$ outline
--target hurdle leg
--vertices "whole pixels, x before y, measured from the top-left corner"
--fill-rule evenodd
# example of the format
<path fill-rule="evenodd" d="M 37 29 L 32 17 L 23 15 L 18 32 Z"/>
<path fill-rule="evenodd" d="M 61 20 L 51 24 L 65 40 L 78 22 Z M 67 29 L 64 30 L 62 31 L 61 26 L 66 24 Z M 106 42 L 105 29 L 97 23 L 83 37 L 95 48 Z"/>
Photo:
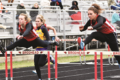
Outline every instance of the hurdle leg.
<path fill-rule="evenodd" d="M 85 55 L 84 53 L 84 62 L 86 65 L 86 60 Z M 84 47 L 84 52 L 85 50 L 85 45 Z"/>
<path fill-rule="evenodd" d="M 108 56 L 108 61 L 111 66 L 110 55 L 108 55 Z M 108 44 L 108 51 L 110 51 L 110 48 Z"/>
<path fill-rule="evenodd" d="M 8 73 L 7 62 L 7 50 L 5 53 L 5 74 L 6 80 L 8 80 Z"/>
<path fill-rule="evenodd" d="M 84 62 L 86 65 L 86 60 L 85 55 L 84 53 Z"/>
<path fill-rule="evenodd" d="M 112 64 L 110 60 L 110 55 L 108 55 L 108 61 L 110 65 Z"/>
<path fill-rule="evenodd" d="M 112 63 L 114 66 L 114 55 L 112 55 Z"/>
<path fill-rule="evenodd" d="M 11 80 L 13 80 L 13 72 L 12 61 L 12 50 L 10 53 L 10 74 Z"/>
<path fill-rule="evenodd" d="M 81 53 L 80 55 L 80 64 L 82 64 Z"/>
<path fill-rule="evenodd" d="M 104 53 L 100 52 L 100 63 L 101 75 L 101 80 L 103 80 L 103 54 Z"/>
<path fill-rule="evenodd" d="M 82 66 L 82 61 L 81 54 L 80 55 L 80 63 Z M 81 49 L 78 50 L 81 51 Z"/>
<path fill-rule="evenodd" d="M 50 52 L 48 50 L 48 80 L 50 80 L 50 76 L 51 78 L 50 73 Z"/>
<path fill-rule="evenodd" d="M 55 46 L 55 51 L 56 49 L 55 54 L 55 80 L 57 80 L 57 75 L 58 77 L 57 70 L 57 46 Z"/>
<path fill-rule="evenodd" d="M 94 69 L 95 74 L 94 72 L 94 74 L 95 80 L 97 80 L 97 52 L 95 52 L 94 61 L 95 59 L 94 63 L 95 61 Z"/>

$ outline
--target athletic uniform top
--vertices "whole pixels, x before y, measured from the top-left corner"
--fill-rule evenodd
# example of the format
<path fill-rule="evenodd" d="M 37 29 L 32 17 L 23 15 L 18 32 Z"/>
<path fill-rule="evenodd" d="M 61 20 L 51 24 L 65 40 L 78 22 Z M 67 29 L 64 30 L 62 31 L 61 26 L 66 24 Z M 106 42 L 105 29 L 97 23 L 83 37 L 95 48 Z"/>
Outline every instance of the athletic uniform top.
<path fill-rule="evenodd" d="M 92 25 L 93 29 L 95 29 L 99 32 L 106 34 L 108 34 L 112 33 L 116 31 L 114 27 L 115 26 L 112 26 L 108 20 L 109 19 L 107 19 L 100 15 L 99 15 L 95 18 L 97 18 L 96 21 L 92 20 L 88 20 L 88 21 L 85 25 L 83 30 L 82 31 L 86 30 L 90 25 L 91 27 Z"/>
<path fill-rule="evenodd" d="M 22 26 L 18 24 L 18 27 L 21 35 L 23 35 L 23 38 L 27 40 L 27 41 L 31 41 L 35 40 L 38 36 L 38 35 L 34 29 L 33 28 L 32 24 L 31 24 L 27 22 L 25 27 L 24 28 L 23 30 L 21 27 Z"/>
<path fill-rule="evenodd" d="M 45 25 L 40 25 L 42 26 L 37 27 L 36 31 L 41 40 L 48 40 L 46 41 L 50 40 L 49 34 L 47 28 L 46 29 Z M 44 48 L 42 47 L 36 47 L 39 48 Z"/>

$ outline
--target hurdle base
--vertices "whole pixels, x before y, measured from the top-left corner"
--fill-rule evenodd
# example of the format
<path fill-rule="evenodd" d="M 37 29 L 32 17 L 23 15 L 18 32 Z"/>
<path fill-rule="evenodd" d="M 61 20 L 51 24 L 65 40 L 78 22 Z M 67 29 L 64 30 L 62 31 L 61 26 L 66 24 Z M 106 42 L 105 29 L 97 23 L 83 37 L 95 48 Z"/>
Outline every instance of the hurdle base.
<path fill-rule="evenodd" d="M 58 80 L 56 77 L 55 80 Z"/>
<path fill-rule="evenodd" d="M 11 77 L 11 80 L 13 80 L 13 77 Z"/>
<path fill-rule="evenodd" d="M 8 80 L 8 77 L 6 77 L 6 80 Z"/>
<path fill-rule="evenodd" d="M 50 78 L 47 79 L 50 80 Z"/>

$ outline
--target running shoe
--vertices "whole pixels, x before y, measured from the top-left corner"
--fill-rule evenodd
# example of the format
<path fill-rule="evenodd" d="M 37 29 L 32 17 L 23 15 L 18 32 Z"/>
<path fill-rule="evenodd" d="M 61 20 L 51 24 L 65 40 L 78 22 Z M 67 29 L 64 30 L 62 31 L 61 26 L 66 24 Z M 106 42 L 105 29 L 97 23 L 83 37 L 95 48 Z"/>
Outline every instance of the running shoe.
<path fill-rule="evenodd" d="M 31 71 L 36 74 L 36 70 Z"/>
<path fill-rule="evenodd" d="M 55 60 L 53 56 L 51 54 L 50 56 L 50 63 L 51 61 L 54 65 L 55 64 Z"/>
<path fill-rule="evenodd" d="M 53 64 L 53 68 L 55 69 L 55 60 L 53 56 L 51 54 L 50 57 L 50 62 L 54 63 Z"/>
<path fill-rule="evenodd" d="M 36 74 L 37 73 L 36 70 L 31 71 Z"/>
<path fill-rule="evenodd" d="M 119 70 L 120 69 L 120 65 L 117 60 L 116 60 L 119 66 Z"/>
<path fill-rule="evenodd" d="M 49 44 L 55 46 L 59 46 L 59 43 L 56 41 L 49 41 Z"/>
<path fill-rule="evenodd" d="M 78 41 L 79 49 L 84 49 L 84 43 L 81 38 L 82 37 L 78 37 Z"/>

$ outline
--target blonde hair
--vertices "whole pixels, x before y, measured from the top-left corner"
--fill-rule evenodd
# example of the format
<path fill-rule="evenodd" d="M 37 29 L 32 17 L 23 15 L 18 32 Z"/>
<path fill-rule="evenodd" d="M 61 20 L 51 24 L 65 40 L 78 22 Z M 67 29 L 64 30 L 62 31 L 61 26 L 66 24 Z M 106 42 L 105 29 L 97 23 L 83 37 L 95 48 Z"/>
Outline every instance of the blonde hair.
<path fill-rule="evenodd" d="M 28 15 L 24 13 L 22 13 L 19 15 L 25 16 L 25 20 L 28 22 L 32 21 L 31 20 L 29 16 L 28 18 Z"/>
<path fill-rule="evenodd" d="M 87 10 L 91 10 L 95 13 L 99 14 L 105 9 L 103 9 L 97 4 L 92 4 L 92 6 Z"/>
<path fill-rule="evenodd" d="M 36 3 L 38 7 L 39 8 L 38 2 L 37 4 L 36 2 L 34 5 L 35 8 Z"/>
<path fill-rule="evenodd" d="M 40 19 L 41 21 L 42 23 L 43 21 L 43 26 L 45 24 L 45 20 L 43 16 L 39 14 L 39 15 L 36 16 L 36 19 Z"/>

